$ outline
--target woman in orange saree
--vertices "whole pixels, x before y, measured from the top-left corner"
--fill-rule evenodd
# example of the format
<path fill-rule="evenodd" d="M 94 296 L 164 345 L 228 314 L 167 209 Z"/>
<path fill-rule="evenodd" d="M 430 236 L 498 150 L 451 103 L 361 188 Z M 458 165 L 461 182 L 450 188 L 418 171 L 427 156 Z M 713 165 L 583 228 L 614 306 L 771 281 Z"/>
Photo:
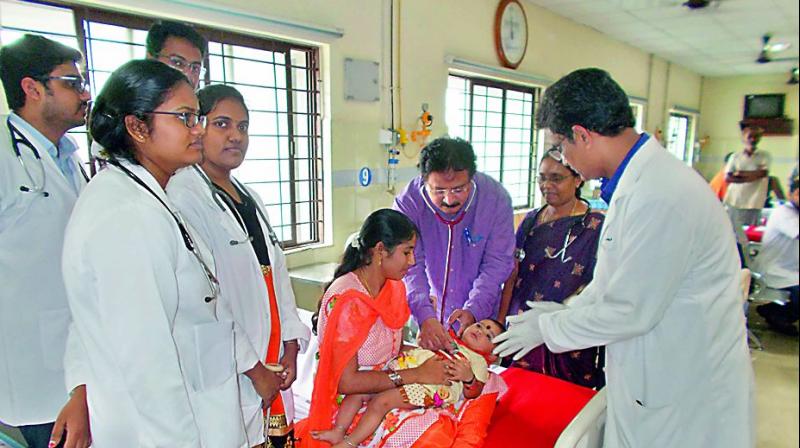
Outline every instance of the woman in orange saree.
<path fill-rule="evenodd" d="M 402 329 L 410 316 L 404 285 L 401 280 L 408 268 L 414 264 L 413 248 L 416 243 L 416 229 L 409 219 L 398 212 L 384 208 L 369 215 L 359 233 L 347 247 L 343 259 L 321 301 L 318 317 L 318 332 L 320 339 L 319 362 L 316 373 L 309 418 L 297 424 L 298 447 L 327 448 L 331 444 L 313 439 L 312 432 L 331 429 L 342 395 L 373 394 L 407 383 L 444 384 L 448 379 L 445 368 L 449 361 L 435 357 L 416 368 L 392 372 L 383 370 L 387 363 L 398 355 L 402 347 Z M 451 447 L 459 439 L 459 446 L 480 446 L 498 394 L 502 386 L 501 381 L 494 375 L 480 397 L 445 408 L 392 411 L 372 438 L 363 441 L 361 447 Z"/>

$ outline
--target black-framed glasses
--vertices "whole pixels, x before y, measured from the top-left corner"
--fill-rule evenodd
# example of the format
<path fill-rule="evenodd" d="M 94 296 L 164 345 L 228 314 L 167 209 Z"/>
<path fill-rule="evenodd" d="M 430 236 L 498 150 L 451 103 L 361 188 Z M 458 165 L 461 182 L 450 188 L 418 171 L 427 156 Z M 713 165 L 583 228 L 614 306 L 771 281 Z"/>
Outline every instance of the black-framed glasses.
<path fill-rule="evenodd" d="M 202 77 L 206 73 L 202 63 L 198 62 L 190 62 L 183 57 L 175 54 L 169 55 L 159 54 L 157 57 L 167 59 L 169 65 L 185 73 L 190 73 Z"/>
<path fill-rule="evenodd" d="M 67 86 L 75 91 L 79 94 L 83 94 L 89 90 L 90 84 L 89 79 L 79 75 L 63 75 L 59 76 L 44 76 L 36 78 L 38 80 L 44 83 L 51 80 L 59 80 L 64 82 Z"/>
<path fill-rule="evenodd" d="M 206 116 L 193 112 L 186 111 L 182 112 L 156 111 L 152 111 L 148 114 L 153 114 L 170 115 L 174 116 L 181 120 L 187 128 L 191 129 L 199 124 L 201 127 L 205 128 L 206 124 Z"/>

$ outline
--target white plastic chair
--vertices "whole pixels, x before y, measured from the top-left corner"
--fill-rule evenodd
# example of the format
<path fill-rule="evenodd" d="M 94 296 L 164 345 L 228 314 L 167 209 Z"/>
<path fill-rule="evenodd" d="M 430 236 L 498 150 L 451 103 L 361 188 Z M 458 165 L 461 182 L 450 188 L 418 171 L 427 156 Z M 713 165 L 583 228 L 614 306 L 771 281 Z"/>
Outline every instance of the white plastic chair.
<path fill-rule="evenodd" d="M 606 390 L 604 387 L 595 395 L 573 419 L 560 435 L 553 448 L 601 448 L 603 444 L 604 433 L 606 418 Z"/>

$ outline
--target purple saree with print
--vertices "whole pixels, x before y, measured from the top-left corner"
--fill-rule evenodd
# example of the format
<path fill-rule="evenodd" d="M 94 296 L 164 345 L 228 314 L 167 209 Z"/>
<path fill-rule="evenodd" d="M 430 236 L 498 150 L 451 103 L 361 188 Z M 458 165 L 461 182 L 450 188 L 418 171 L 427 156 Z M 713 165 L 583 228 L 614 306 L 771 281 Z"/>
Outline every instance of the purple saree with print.
<path fill-rule="evenodd" d="M 529 309 L 525 301 L 553 301 L 561 303 L 591 281 L 595 264 L 600 231 L 605 215 L 590 211 L 582 215 L 566 217 L 542 224 L 537 222 L 541 208 L 528 213 L 517 230 L 516 243 L 519 265 L 507 315 L 514 315 Z M 594 388 L 603 387 L 605 380 L 603 371 L 604 357 L 604 348 L 593 348 L 559 354 L 552 353 L 543 344 L 512 365 L 556 377 L 577 384 Z"/>

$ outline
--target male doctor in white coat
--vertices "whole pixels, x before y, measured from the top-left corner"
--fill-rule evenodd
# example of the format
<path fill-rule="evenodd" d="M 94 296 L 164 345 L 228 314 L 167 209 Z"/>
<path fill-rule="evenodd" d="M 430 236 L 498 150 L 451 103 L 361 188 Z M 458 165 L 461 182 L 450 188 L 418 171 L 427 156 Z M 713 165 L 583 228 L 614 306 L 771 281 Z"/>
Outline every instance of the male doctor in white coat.
<path fill-rule="evenodd" d="M 0 119 L 0 324 L 0 420 L 19 428 L 31 448 L 48 447 L 53 431 L 55 446 L 67 428 L 65 447 L 88 447 L 89 432 L 84 389 L 78 376 L 70 376 L 76 369 L 72 359 L 65 359 L 68 326 L 71 322 L 61 270 L 61 257 L 65 227 L 79 192 L 87 181 L 76 154 L 77 144 L 66 132 L 85 123 L 90 93 L 76 64 L 83 59 L 78 51 L 40 36 L 27 35 L 0 49 L 0 74 L 11 114 Z"/>
<path fill-rule="evenodd" d="M 509 319 L 510 329 L 496 338 L 497 352 L 518 358 L 543 342 L 555 353 L 607 345 L 607 378 L 608 410 L 604 444 L 608 447 L 754 447 L 753 377 L 739 292 L 739 266 L 734 237 L 722 207 L 701 177 L 669 153 L 652 137 L 634 131 L 634 121 L 626 94 L 605 70 L 581 69 L 566 76 L 547 89 L 536 119 L 541 129 L 549 129 L 565 160 L 585 178 L 604 178 L 602 196 L 610 205 L 602 231 L 593 282 L 567 305 L 530 302 L 531 310 Z"/>

